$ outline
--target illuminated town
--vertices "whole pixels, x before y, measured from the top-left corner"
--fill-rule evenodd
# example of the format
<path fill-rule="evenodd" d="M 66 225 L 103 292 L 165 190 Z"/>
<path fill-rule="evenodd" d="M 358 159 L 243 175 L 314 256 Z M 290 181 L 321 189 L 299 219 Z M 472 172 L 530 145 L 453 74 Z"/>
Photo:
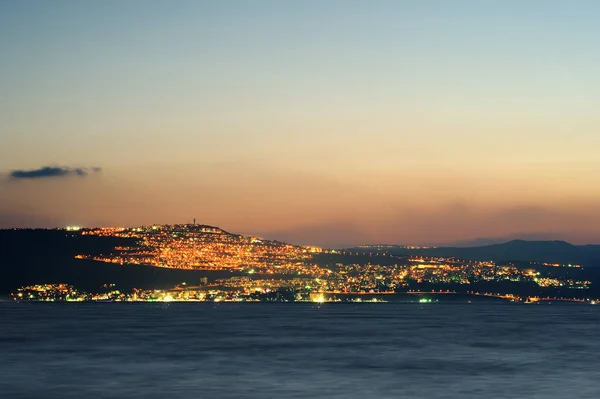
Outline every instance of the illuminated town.
<path fill-rule="evenodd" d="M 92 257 L 98 261 L 125 264 L 141 264 L 167 268 L 207 270 L 242 269 L 247 267 L 279 273 L 297 272 L 309 273 L 309 270 L 304 270 L 305 261 L 310 259 L 312 254 L 322 250 L 312 247 L 304 247 L 264 240 L 253 237 L 230 234 L 214 226 L 192 225 L 168 225 L 133 228 L 101 228 L 82 231 L 83 235 L 107 236 L 134 239 L 138 243 L 133 247 L 117 247 L 111 255 Z M 90 256 L 79 255 L 82 260 Z"/>
<path fill-rule="evenodd" d="M 78 291 L 74 286 L 59 283 L 25 286 L 11 293 L 13 299 L 19 301 L 152 301 L 166 302 L 177 301 L 248 302 L 265 301 L 288 302 L 385 302 L 395 296 L 413 297 L 415 302 L 426 302 L 441 296 L 463 295 L 496 298 L 513 302 L 568 301 L 596 304 L 598 300 L 585 295 L 592 285 L 591 281 L 561 271 L 580 271 L 582 266 L 530 262 L 527 267 L 483 261 L 467 261 L 454 258 L 415 256 L 400 257 L 385 253 L 355 252 L 293 245 L 249 236 L 231 234 L 212 226 L 189 224 L 176 225 L 158 225 L 130 228 L 106 228 L 84 229 L 69 227 L 67 231 L 85 236 L 122 238 L 130 244 L 115 246 L 111 252 L 97 255 L 79 254 L 74 258 L 123 265 L 145 265 L 154 267 L 187 270 L 236 272 L 233 276 L 225 278 L 202 277 L 199 282 L 189 283 L 183 281 L 170 289 L 124 289 L 108 282 L 93 293 Z M 561 295 L 530 295 L 498 289 L 499 284 L 511 284 L 520 283 L 544 289 L 560 289 Z M 487 289 L 487 283 L 496 284 L 495 289 Z"/>

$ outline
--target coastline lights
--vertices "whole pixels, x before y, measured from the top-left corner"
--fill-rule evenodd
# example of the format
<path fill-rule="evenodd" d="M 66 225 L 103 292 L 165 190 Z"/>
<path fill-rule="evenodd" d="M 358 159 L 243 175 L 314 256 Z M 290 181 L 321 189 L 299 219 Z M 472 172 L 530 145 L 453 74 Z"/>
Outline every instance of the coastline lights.
<path fill-rule="evenodd" d="M 326 300 L 326 299 L 323 293 L 311 293 L 310 296 L 310 298 L 312 302 L 321 304 L 325 302 Z"/>

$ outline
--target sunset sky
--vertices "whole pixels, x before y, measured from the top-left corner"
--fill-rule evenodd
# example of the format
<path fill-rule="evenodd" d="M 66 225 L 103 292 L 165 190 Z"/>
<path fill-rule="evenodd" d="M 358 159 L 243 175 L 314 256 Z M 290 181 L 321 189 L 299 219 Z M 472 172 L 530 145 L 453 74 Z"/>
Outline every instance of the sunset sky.
<path fill-rule="evenodd" d="M 299 1 L 30 1 L 0 1 L 0 228 L 25 227 L 136 225 L 196 222 L 218 226 L 230 231 L 305 244 L 344 246 L 363 243 L 442 244 L 485 238 L 563 239 L 576 243 L 600 243 L 600 1 L 505 0 L 501 1 L 353 1 L 349 0 Z"/>

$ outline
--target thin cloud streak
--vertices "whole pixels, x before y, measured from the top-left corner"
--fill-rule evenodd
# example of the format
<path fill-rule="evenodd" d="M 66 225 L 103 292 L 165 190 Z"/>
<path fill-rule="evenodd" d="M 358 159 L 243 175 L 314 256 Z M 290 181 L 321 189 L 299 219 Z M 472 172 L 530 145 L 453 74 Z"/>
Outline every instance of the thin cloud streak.
<path fill-rule="evenodd" d="M 97 173 L 101 172 L 101 168 L 97 167 L 87 168 L 74 168 L 50 166 L 45 166 L 37 169 L 27 170 L 14 170 L 9 173 L 9 177 L 13 180 L 34 179 L 41 179 L 63 177 L 73 176 L 74 175 L 84 177 L 91 173 Z"/>

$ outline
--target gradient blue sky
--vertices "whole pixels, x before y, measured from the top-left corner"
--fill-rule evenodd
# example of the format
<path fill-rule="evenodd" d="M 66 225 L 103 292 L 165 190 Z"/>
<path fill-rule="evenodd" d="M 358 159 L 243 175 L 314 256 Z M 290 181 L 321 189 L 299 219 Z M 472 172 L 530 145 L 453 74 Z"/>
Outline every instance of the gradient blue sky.
<path fill-rule="evenodd" d="M 600 160 L 600 47 L 600 1 L 417 1 L 0 1 L 0 174 L 0 227 L 68 225 L 129 225 L 185 222 L 193 219 L 234 231 L 311 244 L 338 245 L 372 242 L 409 243 L 443 243 L 485 237 L 533 237 L 566 239 L 575 242 L 600 242 Z M 103 172 L 41 179 L 10 179 L 11 170 L 36 170 L 44 166 L 101 167 Z"/>

